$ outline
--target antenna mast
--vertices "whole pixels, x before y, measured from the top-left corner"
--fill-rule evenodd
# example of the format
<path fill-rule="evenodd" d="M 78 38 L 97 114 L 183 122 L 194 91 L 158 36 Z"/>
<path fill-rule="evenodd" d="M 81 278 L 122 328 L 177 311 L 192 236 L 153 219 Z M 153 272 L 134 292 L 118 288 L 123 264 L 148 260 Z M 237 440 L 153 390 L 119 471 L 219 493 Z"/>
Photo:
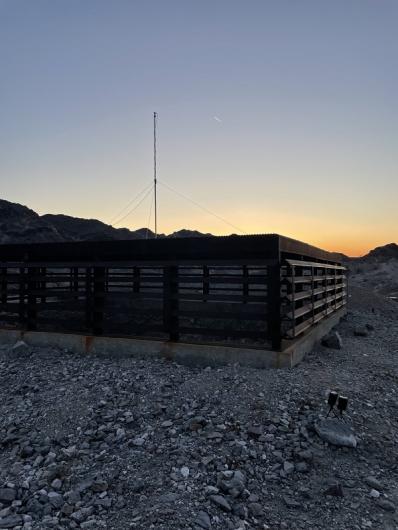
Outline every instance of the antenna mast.
<path fill-rule="evenodd" d="M 157 114 L 158 113 L 154 112 L 153 117 L 153 122 L 154 144 L 154 198 L 155 220 L 155 238 L 157 238 L 157 164 L 156 139 L 157 141 L 156 134 L 157 118 Z"/>

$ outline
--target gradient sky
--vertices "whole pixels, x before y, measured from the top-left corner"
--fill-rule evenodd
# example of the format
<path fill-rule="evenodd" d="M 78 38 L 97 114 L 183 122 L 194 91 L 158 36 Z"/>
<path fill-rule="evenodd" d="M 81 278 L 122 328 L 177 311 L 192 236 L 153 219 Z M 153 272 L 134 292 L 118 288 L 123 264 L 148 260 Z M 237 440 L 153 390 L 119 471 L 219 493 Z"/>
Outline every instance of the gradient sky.
<path fill-rule="evenodd" d="M 326 248 L 358 256 L 375 246 L 398 240 L 398 2 L 394 0 L 179 0 L 0 0 L 0 197 L 24 204 L 41 213 L 60 213 L 109 221 L 152 179 L 152 112 L 159 112 L 158 175 L 161 180 L 249 233 L 276 232 Z M 159 191 L 159 230 L 167 233 L 183 227 L 220 234 L 232 232 L 232 228 L 160 186 Z M 133 229 L 148 225 L 150 196 L 121 224 Z"/>

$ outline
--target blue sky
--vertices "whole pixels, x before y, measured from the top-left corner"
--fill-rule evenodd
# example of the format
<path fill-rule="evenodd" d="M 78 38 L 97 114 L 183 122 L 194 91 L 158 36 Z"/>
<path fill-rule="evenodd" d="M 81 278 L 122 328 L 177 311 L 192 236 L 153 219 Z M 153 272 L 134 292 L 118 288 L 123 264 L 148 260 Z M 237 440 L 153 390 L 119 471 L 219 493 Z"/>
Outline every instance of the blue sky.
<path fill-rule="evenodd" d="M 398 2 L 391 0 L 216 1 L 52 0 L 0 0 L 0 197 L 25 204 L 41 213 L 61 213 L 110 221 L 126 203 L 152 180 L 152 112 L 159 112 L 158 175 L 162 181 L 248 232 L 277 232 L 328 248 L 359 254 L 376 245 L 398 240 L 397 115 L 398 72 Z M 167 188 L 159 187 L 159 228 L 166 233 L 183 227 L 228 234 L 232 228 L 170 192 Z M 150 197 L 122 223 L 132 229 L 148 225 Z"/>

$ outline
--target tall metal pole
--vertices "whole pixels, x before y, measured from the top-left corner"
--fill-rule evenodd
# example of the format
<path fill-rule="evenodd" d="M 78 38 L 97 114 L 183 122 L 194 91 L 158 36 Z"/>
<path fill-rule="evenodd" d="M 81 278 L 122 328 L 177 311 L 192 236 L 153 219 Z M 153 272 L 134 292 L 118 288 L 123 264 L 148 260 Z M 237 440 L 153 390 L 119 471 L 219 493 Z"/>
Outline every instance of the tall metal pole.
<path fill-rule="evenodd" d="M 157 161 L 156 156 L 157 158 L 156 145 L 156 132 L 157 118 L 157 114 L 158 113 L 154 112 L 153 119 L 154 142 L 154 197 L 155 219 L 155 238 L 157 238 Z"/>

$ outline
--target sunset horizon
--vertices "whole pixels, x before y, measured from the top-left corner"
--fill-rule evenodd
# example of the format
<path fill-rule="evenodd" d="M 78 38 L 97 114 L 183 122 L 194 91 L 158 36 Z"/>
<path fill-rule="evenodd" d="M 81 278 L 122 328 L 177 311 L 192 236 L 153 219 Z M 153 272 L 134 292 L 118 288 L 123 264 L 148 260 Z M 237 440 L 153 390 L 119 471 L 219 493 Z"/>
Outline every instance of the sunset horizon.
<path fill-rule="evenodd" d="M 215 225 L 208 221 L 206 222 L 203 218 L 211 218 L 210 214 L 206 214 L 199 212 L 197 219 L 197 224 L 176 225 L 170 225 L 163 222 L 161 217 L 159 221 L 159 234 L 169 235 L 180 230 L 197 231 L 206 234 L 208 233 L 215 236 L 246 235 L 277 234 L 304 242 L 319 248 L 332 252 L 342 253 L 349 257 L 361 257 L 367 254 L 375 248 L 384 246 L 393 243 L 397 243 L 393 236 L 389 239 L 384 237 L 375 238 L 366 245 L 358 233 L 358 244 L 352 244 L 340 235 L 337 241 L 332 237 L 327 238 L 320 236 L 317 237 L 313 230 L 309 227 L 305 230 L 296 232 L 290 231 L 287 225 L 279 230 L 277 225 L 273 225 L 273 229 L 259 229 L 257 225 L 253 225 L 253 230 L 246 226 L 246 230 L 242 230 L 224 229 L 217 229 Z M 129 223 L 114 224 L 105 219 L 98 217 L 87 217 L 76 215 L 72 212 L 58 211 L 36 211 L 41 216 L 49 214 L 56 215 L 63 215 L 88 220 L 97 220 L 117 229 L 126 229 L 133 231 L 149 228 L 153 233 L 153 226 L 149 226 Z M 219 219 L 217 223 L 222 225 L 227 224 L 227 219 L 225 223 Z M 21 204 L 24 206 L 35 211 L 29 204 Z"/>
<path fill-rule="evenodd" d="M 236 231 L 222 219 L 248 233 L 275 232 L 349 255 L 362 255 L 374 247 L 398 240 L 398 207 L 396 95 L 398 76 L 395 64 L 398 47 L 395 35 L 398 6 L 387 2 L 376 5 L 370 1 L 337 2 L 326 6 L 312 0 L 287 8 L 280 3 L 252 1 L 250 10 L 235 2 L 188 4 L 175 0 L 142 4 L 123 0 L 114 6 L 103 0 L 59 2 L 0 1 L 0 53 L 2 108 L 0 127 L 0 158 L 1 198 L 24 204 L 40 213 L 60 213 L 83 218 L 95 218 L 107 223 L 153 180 L 153 112 L 158 112 L 157 149 L 159 230 L 168 233 L 183 227 L 222 235 Z M 121 224 L 133 229 L 155 225 L 151 193 Z"/>

